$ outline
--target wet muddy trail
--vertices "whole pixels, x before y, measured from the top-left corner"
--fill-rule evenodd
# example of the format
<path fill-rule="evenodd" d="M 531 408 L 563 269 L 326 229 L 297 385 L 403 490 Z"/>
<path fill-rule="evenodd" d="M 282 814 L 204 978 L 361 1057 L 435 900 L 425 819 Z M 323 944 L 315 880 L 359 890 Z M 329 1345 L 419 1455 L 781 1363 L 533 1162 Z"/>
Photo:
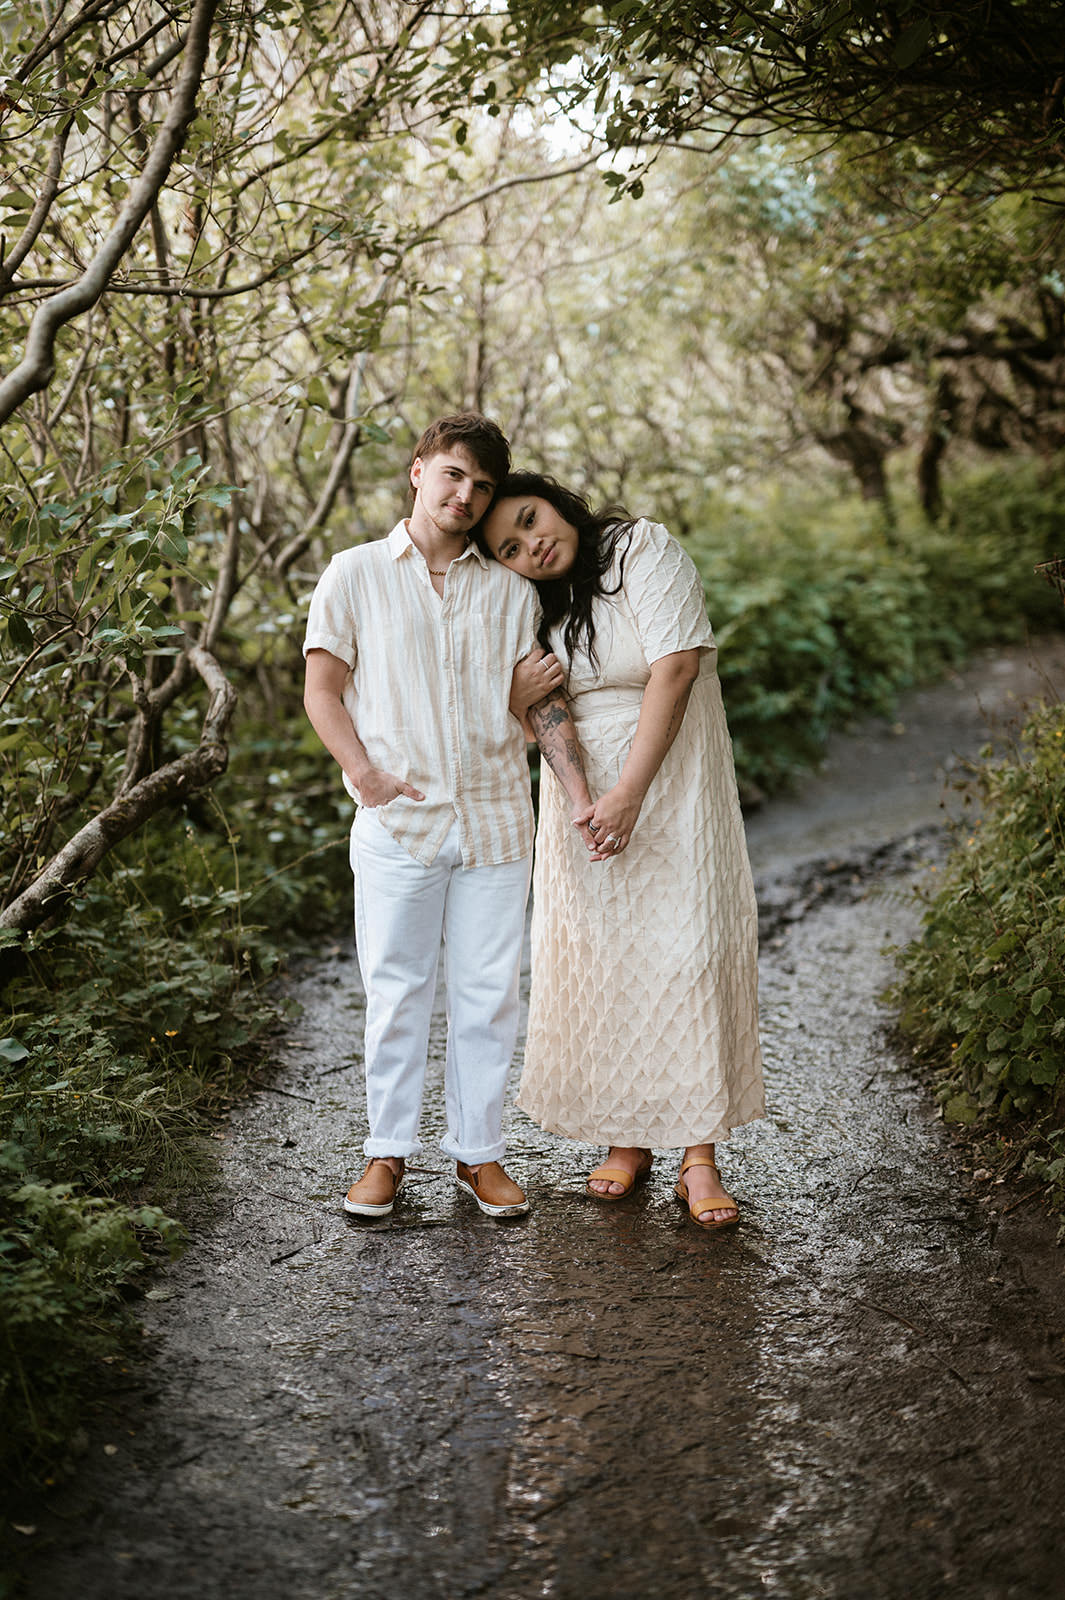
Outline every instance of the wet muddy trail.
<path fill-rule="evenodd" d="M 492 1223 L 453 1187 L 446 1162 L 433 1153 L 440 1085 L 427 1095 L 427 1152 L 390 1220 L 370 1225 L 343 1218 L 338 1198 L 362 1162 L 358 1072 L 361 1002 L 354 960 L 338 952 L 291 984 L 305 1011 L 280 1052 L 272 1089 L 235 1112 L 221 1142 L 220 1188 L 186 1255 L 152 1291 L 147 1363 L 92 1439 L 78 1478 L 41 1531 L 28 1594 L 99 1600 L 374 1600 L 385 1597 L 726 1597 L 1036 1600 L 1064 1593 L 1065 1258 L 1040 1220 L 987 1199 L 888 1039 L 879 993 L 893 970 L 885 945 L 906 942 L 919 926 L 912 873 L 939 848 L 944 769 L 985 740 L 985 712 L 1007 712 L 1035 680 L 1021 651 L 908 700 L 895 727 L 877 723 L 834 745 L 824 775 L 751 821 L 750 841 L 765 919 L 762 990 L 769 1115 L 721 1148 L 726 1178 L 744 1207 L 741 1228 L 709 1237 L 691 1226 L 671 1195 L 677 1153 L 658 1152 L 653 1182 L 620 1206 L 586 1201 L 581 1181 L 601 1152 L 552 1140 L 512 1111 L 508 1164 L 535 1202 L 529 1218 Z M 1060 640 L 1044 654 L 1065 686 L 1065 651 Z"/>

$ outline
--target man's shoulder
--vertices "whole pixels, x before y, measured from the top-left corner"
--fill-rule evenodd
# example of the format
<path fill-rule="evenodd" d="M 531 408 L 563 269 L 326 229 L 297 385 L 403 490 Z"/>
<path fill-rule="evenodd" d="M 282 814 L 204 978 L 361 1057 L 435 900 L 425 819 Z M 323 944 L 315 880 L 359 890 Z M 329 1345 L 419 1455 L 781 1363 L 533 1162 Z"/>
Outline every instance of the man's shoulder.
<path fill-rule="evenodd" d="M 497 595 L 506 604 L 513 607 L 519 607 L 526 604 L 533 605 L 535 597 L 535 587 L 526 579 L 494 560 L 487 560 L 482 568 L 485 587 L 488 593 Z"/>
<path fill-rule="evenodd" d="M 334 569 L 338 574 L 355 573 L 365 568 L 377 565 L 390 559 L 389 535 L 367 540 L 334 553 L 330 562 L 330 569 Z"/>

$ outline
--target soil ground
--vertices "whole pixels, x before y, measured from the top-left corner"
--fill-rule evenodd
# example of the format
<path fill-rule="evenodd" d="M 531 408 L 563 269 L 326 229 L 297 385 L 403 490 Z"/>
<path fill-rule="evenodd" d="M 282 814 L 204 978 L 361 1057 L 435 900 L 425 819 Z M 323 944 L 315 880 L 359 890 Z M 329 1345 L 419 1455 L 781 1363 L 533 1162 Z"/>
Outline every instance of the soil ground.
<path fill-rule="evenodd" d="M 694 1228 L 672 1197 L 676 1152 L 657 1152 L 653 1181 L 621 1205 L 585 1200 L 582 1178 L 602 1152 L 552 1139 L 511 1109 L 509 1166 L 534 1201 L 529 1218 L 493 1223 L 454 1188 L 438 1137 L 443 1017 L 434 1026 L 425 1155 L 389 1221 L 365 1225 L 343 1218 L 338 1199 L 361 1165 L 361 993 L 351 952 L 337 950 L 291 982 L 304 1013 L 281 1047 L 271 1088 L 235 1112 L 222 1138 L 218 1192 L 197 1218 L 192 1246 L 147 1300 L 147 1355 L 94 1433 L 75 1481 L 37 1521 L 26 1591 L 31 1600 L 372 1600 L 403 1593 L 431 1600 L 617 1597 L 816 1600 L 1056 1600 L 1064 1593 L 1065 1265 L 1050 1223 L 974 1177 L 889 1037 L 881 994 L 897 947 L 920 926 L 913 875 L 943 848 L 943 808 L 962 804 L 950 779 L 992 734 L 1001 739 L 1027 696 L 1065 681 L 1065 638 L 991 656 L 834 742 L 822 773 L 750 819 L 749 836 L 763 914 L 762 1004 L 769 1114 L 721 1147 L 726 1179 L 744 1208 L 740 1228 L 710 1236 Z"/>

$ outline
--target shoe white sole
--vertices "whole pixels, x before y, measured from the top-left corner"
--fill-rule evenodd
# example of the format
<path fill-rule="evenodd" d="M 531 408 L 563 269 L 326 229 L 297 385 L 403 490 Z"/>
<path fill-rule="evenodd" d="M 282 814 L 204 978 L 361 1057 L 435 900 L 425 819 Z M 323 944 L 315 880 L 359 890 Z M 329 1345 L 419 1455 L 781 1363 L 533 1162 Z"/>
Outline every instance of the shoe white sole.
<path fill-rule="evenodd" d="M 482 1199 L 468 1182 L 456 1175 L 454 1180 L 457 1186 L 473 1198 L 481 1211 L 485 1214 L 493 1217 L 526 1215 L 530 1209 L 530 1204 L 527 1200 L 517 1203 L 505 1205 L 494 1205 Z"/>
<path fill-rule="evenodd" d="M 381 1204 L 372 1204 L 361 1202 L 352 1202 L 345 1196 L 343 1203 L 343 1209 L 346 1213 L 368 1217 L 381 1217 L 391 1214 L 395 1201 L 395 1195 L 391 1201 Z M 402 1188 L 404 1179 L 402 1175 L 396 1189 L 396 1196 Z"/>

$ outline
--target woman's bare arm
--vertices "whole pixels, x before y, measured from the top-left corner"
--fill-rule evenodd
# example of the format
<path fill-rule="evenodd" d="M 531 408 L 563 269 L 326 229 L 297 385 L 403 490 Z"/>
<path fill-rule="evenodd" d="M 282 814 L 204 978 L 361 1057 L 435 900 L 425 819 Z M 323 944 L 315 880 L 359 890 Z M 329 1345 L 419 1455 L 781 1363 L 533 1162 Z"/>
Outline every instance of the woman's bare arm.
<path fill-rule="evenodd" d="M 699 671 L 700 650 L 694 649 L 669 654 L 653 663 L 643 696 L 636 732 L 617 784 L 603 795 L 585 813 L 579 811 L 574 821 L 585 824 L 604 848 L 608 839 L 616 841 L 605 854 L 617 853 L 629 843 L 648 790 L 680 728 L 693 685 Z"/>
<path fill-rule="evenodd" d="M 528 710 L 527 717 L 543 757 L 561 784 L 572 806 L 574 820 L 595 860 L 600 859 L 594 835 L 578 818 L 582 813 L 591 818 L 593 805 L 585 774 L 581 749 L 566 696 L 561 689 L 556 689 Z"/>

